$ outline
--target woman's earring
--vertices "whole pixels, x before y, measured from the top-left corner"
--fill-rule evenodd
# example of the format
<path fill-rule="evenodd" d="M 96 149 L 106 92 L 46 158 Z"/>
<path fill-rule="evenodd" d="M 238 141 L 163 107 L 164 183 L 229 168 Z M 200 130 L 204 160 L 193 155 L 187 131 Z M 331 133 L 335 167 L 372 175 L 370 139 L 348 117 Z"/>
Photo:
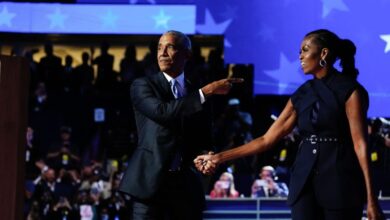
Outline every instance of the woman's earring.
<path fill-rule="evenodd" d="M 325 67 L 327 64 L 326 60 L 322 59 L 319 61 L 319 65 L 322 67 Z"/>

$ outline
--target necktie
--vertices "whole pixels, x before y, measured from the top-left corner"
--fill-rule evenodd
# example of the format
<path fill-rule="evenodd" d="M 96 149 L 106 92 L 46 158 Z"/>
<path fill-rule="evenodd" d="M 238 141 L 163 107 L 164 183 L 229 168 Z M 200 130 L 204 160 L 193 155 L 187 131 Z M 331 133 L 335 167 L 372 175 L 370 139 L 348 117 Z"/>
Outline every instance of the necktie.
<path fill-rule="evenodd" d="M 171 91 L 172 89 L 173 94 L 176 99 L 182 97 L 183 95 L 183 90 L 180 85 L 178 81 L 174 79 L 173 78 L 170 82 L 171 86 Z"/>
<path fill-rule="evenodd" d="M 179 171 L 182 161 L 181 151 L 179 148 L 178 150 L 175 154 L 172 162 L 171 163 L 169 171 Z M 183 90 L 178 81 L 174 79 L 173 78 L 170 82 L 172 92 L 175 98 L 176 99 L 177 99 L 183 96 Z"/>

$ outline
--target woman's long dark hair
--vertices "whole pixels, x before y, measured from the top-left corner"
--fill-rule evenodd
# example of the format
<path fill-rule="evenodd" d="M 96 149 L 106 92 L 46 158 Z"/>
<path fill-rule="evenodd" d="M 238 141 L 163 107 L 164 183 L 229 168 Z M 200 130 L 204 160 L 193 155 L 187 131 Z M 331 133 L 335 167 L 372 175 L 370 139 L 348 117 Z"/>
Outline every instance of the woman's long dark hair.
<path fill-rule="evenodd" d="M 305 37 L 313 37 L 316 44 L 321 48 L 329 48 L 329 57 L 327 61 L 328 64 L 333 65 L 337 59 L 340 59 L 340 65 L 342 68 L 342 73 L 355 79 L 356 79 L 359 72 L 355 65 L 355 61 L 356 47 L 352 41 L 348 39 L 341 39 L 334 33 L 328 30 L 324 29 L 320 29 L 308 33 Z"/>

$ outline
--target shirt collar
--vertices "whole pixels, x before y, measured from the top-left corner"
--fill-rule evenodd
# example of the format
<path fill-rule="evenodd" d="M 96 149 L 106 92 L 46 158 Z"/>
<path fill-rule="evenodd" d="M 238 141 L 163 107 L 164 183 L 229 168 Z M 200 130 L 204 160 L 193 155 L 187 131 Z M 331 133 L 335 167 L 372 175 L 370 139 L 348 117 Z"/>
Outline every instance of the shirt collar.
<path fill-rule="evenodd" d="M 184 77 L 184 72 L 183 72 L 175 78 L 174 79 L 179 83 L 182 88 L 185 88 Z M 163 74 L 164 76 L 168 82 L 172 82 L 170 81 L 174 78 L 172 77 L 166 73 L 164 71 Z"/>

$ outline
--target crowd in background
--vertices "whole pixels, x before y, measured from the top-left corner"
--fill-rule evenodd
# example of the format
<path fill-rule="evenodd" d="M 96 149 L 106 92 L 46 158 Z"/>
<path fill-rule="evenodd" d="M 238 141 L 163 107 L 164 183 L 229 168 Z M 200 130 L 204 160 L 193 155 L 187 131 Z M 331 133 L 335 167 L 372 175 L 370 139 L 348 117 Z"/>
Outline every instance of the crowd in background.
<path fill-rule="evenodd" d="M 140 62 L 136 58 L 136 50 L 134 45 L 127 46 L 124 56 L 121 60 L 119 73 L 113 70 L 114 56 L 109 53 L 109 45 L 106 41 L 101 44 L 99 56 L 94 57 L 85 51 L 82 55 L 82 65 L 72 66 L 73 59 L 70 55 L 63 58 L 55 56 L 52 44 L 48 42 L 43 46 L 46 54 L 38 63 L 33 56 L 36 51 L 32 50 L 25 53 L 30 65 L 29 123 L 26 132 L 26 169 L 25 216 L 29 219 L 130 219 L 129 197 L 119 194 L 117 190 L 128 157 L 136 145 L 137 137 L 129 95 L 129 87 L 134 78 L 158 73 L 155 45 L 150 46 L 150 52 Z M 284 197 L 288 196 L 289 168 L 293 163 L 300 140 L 295 130 L 279 143 L 276 148 L 260 157 L 247 157 L 222 165 L 214 176 L 204 182 L 206 191 L 211 198 L 264 197 Z M 233 90 L 229 97 L 219 97 L 214 100 L 214 135 L 216 151 L 222 151 L 249 142 L 257 132 L 254 131 L 251 105 L 253 101 L 250 76 L 244 76 L 247 82 L 241 87 Z M 372 163 L 375 188 L 378 196 L 390 196 L 390 123 L 385 119 L 369 120 L 370 159 Z M 219 47 L 211 51 L 207 60 L 201 56 L 200 47 L 194 45 L 192 58 L 185 71 L 187 75 L 203 84 L 227 76 L 228 72 L 223 59 L 223 51 Z M 232 71 L 236 75 L 251 72 L 250 67 L 237 65 Z"/>

